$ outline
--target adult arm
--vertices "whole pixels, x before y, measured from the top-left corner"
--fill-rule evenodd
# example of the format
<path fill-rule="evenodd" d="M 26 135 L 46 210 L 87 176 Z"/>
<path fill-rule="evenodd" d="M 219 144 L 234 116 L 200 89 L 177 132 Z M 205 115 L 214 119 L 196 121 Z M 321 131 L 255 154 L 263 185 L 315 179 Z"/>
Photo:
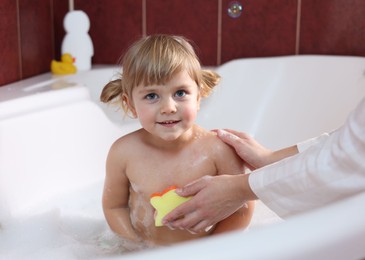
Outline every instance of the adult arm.
<path fill-rule="evenodd" d="M 195 195 L 193 199 L 179 207 L 165 217 L 164 223 L 172 226 L 170 227 L 189 229 L 196 232 L 216 223 L 226 218 L 241 208 L 247 206 L 247 201 L 258 199 L 249 186 L 247 174 L 237 176 L 228 176 L 204 177 L 187 185 L 183 188 L 176 191 L 182 196 L 190 196 Z M 271 151 L 260 144 L 249 135 L 245 133 L 227 129 L 225 130 L 216 130 L 218 137 L 226 143 L 233 147 L 239 157 L 243 158 L 244 162 L 251 170 L 262 167 L 273 162 L 292 155 L 298 153 L 296 146 L 289 147 L 278 151 Z"/>
<path fill-rule="evenodd" d="M 263 146 L 254 139 L 249 135 L 243 132 L 239 132 L 234 130 L 228 129 L 223 130 L 217 130 L 217 136 L 226 143 L 230 145 L 234 148 L 236 152 L 245 162 L 251 170 L 257 169 L 275 162 L 298 153 L 298 150 L 296 145 L 279 150 L 275 151 L 272 151 Z"/>
<path fill-rule="evenodd" d="M 315 140 L 311 140 L 311 145 L 304 148 L 302 153 L 257 170 L 250 175 L 236 176 L 223 176 L 202 179 L 183 188 L 179 195 L 196 195 L 193 199 L 177 208 L 164 218 L 164 222 L 172 227 L 176 227 L 192 229 L 204 219 L 204 223 L 208 226 L 220 221 L 224 215 L 242 205 L 245 201 L 259 198 L 272 209 L 283 217 L 319 207 L 331 202 L 365 191 L 365 116 L 365 99 L 363 99 L 348 119 L 343 127 L 329 136 L 323 136 Z M 218 188 L 226 185 L 226 196 L 217 198 L 214 194 Z"/>
<path fill-rule="evenodd" d="M 350 115 L 344 125 L 336 131 L 316 144 L 311 146 L 300 154 L 276 163 L 256 171 L 251 174 L 249 180 L 249 184 L 254 193 L 269 207 L 275 212 L 282 217 L 286 217 L 317 208 L 325 205 L 354 195 L 365 191 L 365 99 L 363 99 L 357 107 Z"/>

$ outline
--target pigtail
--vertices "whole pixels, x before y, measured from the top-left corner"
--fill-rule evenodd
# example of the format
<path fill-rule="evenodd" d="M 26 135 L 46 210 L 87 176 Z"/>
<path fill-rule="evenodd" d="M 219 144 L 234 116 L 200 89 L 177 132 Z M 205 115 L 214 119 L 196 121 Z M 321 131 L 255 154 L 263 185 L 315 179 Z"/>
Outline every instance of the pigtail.
<path fill-rule="evenodd" d="M 101 102 L 106 103 L 114 102 L 119 102 L 122 92 L 122 81 L 121 79 L 117 79 L 112 81 L 111 81 L 107 84 L 104 87 L 101 93 L 100 98 Z"/>
<path fill-rule="evenodd" d="M 213 71 L 209 70 L 202 70 L 202 76 L 201 89 L 200 94 L 201 92 L 202 97 L 206 97 L 210 95 L 214 87 L 218 85 L 220 81 L 220 75 Z"/>

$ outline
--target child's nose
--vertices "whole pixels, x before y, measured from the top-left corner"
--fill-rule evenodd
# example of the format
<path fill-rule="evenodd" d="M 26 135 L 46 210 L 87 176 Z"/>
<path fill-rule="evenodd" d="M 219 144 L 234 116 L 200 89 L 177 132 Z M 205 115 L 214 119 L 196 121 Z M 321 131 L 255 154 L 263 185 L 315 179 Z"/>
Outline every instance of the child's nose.
<path fill-rule="evenodd" d="M 172 98 L 168 98 L 164 100 L 163 101 L 161 105 L 161 114 L 166 114 L 175 113 L 177 110 L 175 101 Z"/>

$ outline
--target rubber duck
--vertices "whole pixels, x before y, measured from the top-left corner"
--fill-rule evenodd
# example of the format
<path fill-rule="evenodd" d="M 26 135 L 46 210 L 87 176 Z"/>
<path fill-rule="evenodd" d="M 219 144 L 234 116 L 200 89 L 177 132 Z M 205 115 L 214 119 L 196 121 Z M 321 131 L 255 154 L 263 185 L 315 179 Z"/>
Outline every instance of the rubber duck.
<path fill-rule="evenodd" d="M 64 53 L 61 57 L 61 61 L 52 60 L 51 63 L 51 72 L 54 74 L 58 75 L 73 74 L 77 72 L 77 68 L 76 67 L 73 63 L 74 63 L 74 59 L 71 54 L 67 53 Z"/>

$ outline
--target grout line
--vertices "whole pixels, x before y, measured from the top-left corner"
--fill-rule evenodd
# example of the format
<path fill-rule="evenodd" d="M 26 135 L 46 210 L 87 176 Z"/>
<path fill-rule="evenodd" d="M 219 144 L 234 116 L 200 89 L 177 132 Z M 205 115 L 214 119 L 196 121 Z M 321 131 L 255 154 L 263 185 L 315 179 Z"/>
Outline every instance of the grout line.
<path fill-rule="evenodd" d="M 145 37 L 147 36 L 147 30 L 146 26 L 147 28 L 146 21 L 146 0 L 142 0 L 142 36 Z"/>
<path fill-rule="evenodd" d="M 222 37 L 222 0 L 218 0 L 218 21 L 217 38 L 217 65 L 218 67 L 221 63 L 221 59 Z"/>
<path fill-rule="evenodd" d="M 19 4 L 19 0 L 16 0 L 16 7 L 17 25 L 18 43 L 18 51 L 19 69 L 19 80 L 23 79 L 23 70 L 22 57 L 21 40 L 21 34 L 20 21 Z"/>
<path fill-rule="evenodd" d="M 296 39 L 295 54 L 298 55 L 299 55 L 300 42 L 300 38 L 301 22 L 301 0 L 297 0 L 297 15 L 296 32 Z"/>
<path fill-rule="evenodd" d="M 68 8 L 69 6 L 68 11 L 71 12 L 69 11 L 74 11 L 75 7 L 74 9 L 74 0 L 69 0 L 68 3 Z"/>

